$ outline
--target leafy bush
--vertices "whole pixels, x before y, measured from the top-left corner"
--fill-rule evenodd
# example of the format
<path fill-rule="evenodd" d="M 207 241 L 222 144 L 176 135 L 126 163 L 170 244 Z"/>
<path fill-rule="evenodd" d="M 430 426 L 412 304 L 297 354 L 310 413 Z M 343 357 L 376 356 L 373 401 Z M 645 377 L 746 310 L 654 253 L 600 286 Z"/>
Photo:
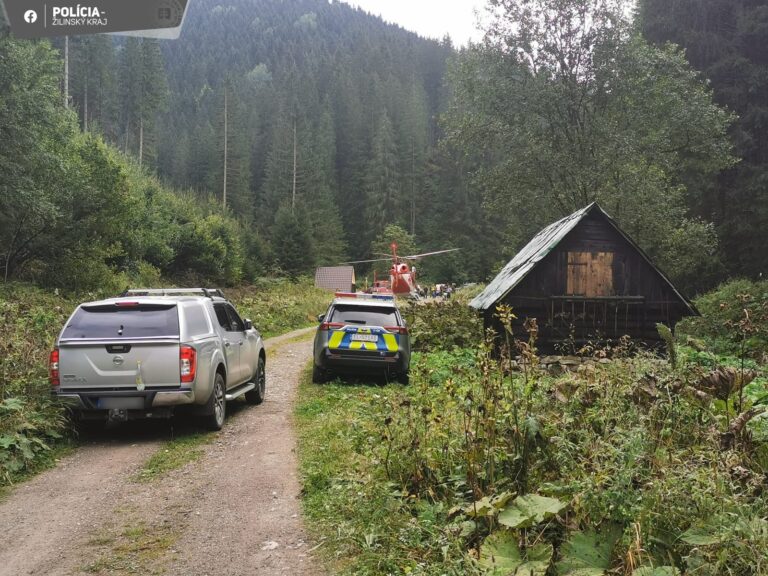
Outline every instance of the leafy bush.
<path fill-rule="evenodd" d="M 7 483 L 24 473 L 35 468 L 40 461 L 46 459 L 51 440 L 58 439 L 65 429 L 65 423 L 60 409 L 51 402 L 47 372 L 48 358 L 55 336 L 77 303 L 73 300 L 22 284 L 0 284 L 0 485 Z"/>
<path fill-rule="evenodd" d="M 678 333 L 707 340 L 715 353 L 741 355 L 742 350 L 752 358 L 760 358 L 768 352 L 768 281 L 735 280 L 723 284 L 715 290 L 696 299 L 695 303 L 701 313 L 701 317 L 689 318 L 678 325 Z"/>
<path fill-rule="evenodd" d="M 253 285 L 227 290 L 226 295 L 234 302 L 242 316 L 251 319 L 255 327 L 260 330 L 266 338 L 300 328 L 315 325 L 317 316 L 325 312 L 333 297 L 331 293 L 314 287 L 313 279 L 303 278 L 294 282 L 287 279 L 274 278 L 276 279 L 262 278 Z"/>
<path fill-rule="evenodd" d="M 401 308 L 408 323 L 412 350 L 420 351 L 450 350 L 456 347 L 460 348 L 471 346 L 482 338 L 482 322 L 478 314 L 461 301 L 457 300 L 418 302 Z"/>

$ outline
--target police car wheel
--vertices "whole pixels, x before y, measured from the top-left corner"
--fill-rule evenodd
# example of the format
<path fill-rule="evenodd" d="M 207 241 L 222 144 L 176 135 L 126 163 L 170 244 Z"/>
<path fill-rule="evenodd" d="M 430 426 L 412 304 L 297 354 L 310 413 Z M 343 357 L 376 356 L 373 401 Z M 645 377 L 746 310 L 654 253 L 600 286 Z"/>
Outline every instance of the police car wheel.
<path fill-rule="evenodd" d="M 312 378 L 312 382 L 317 384 L 326 382 L 327 378 L 326 371 L 313 364 Z"/>
<path fill-rule="evenodd" d="M 400 384 L 408 386 L 410 383 L 409 373 L 407 372 L 406 372 L 404 373 L 399 374 L 397 379 Z"/>

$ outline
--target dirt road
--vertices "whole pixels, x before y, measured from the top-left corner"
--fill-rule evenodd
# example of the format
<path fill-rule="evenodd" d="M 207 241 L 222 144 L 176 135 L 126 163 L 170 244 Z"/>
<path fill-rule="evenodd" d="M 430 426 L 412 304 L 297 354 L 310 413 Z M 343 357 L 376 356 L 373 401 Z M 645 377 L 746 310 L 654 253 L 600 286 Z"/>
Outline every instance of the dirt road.
<path fill-rule="evenodd" d="M 84 445 L 54 468 L 16 489 L 0 506 L 0 575 L 161 574 L 185 576 L 316 575 L 323 573 L 311 559 L 311 548 L 301 522 L 292 410 L 298 379 L 311 353 L 311 343 L 305 330 L 267 341 L 267 398 L 260 407 L 229 403 L 229 418 L 223 431 L 202 447 L 202 458 L 150 482 L 138 482 L 137 474 L 144 464 L 169 439 L 194 433 L 190 425 L 171 422 L 131 423 L 84 439 Z M 297 342 L 300 333 L 308 337 Z"/>

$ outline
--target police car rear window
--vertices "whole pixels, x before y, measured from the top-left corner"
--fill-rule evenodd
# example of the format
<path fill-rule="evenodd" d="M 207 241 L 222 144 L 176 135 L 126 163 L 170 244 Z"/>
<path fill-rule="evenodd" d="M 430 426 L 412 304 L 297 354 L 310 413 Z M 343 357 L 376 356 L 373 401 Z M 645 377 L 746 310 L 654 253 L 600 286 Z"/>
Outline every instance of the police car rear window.
<path fill-rule="evenodd" d="M 354 325 L 393 326 L 398 326 L 397 309 L 390 307 L 359 306 L 347 305 L 337 305 L 333 310 L 331 316 L 328 320 L 330 322 Z"/>

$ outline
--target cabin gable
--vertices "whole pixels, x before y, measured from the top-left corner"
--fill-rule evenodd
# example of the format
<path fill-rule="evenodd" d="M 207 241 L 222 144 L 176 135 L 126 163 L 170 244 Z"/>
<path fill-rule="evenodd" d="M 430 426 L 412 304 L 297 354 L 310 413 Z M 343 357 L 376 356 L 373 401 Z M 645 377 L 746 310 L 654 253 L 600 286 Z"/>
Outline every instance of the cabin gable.
<path fill-rule="evenodd" d="M 649 260 L 639 247 L 634 244 L 598 206 L 587 208 L 582 216 L 530 270 L 483 312 L 486 326 L 502 330 L 494 311 L 498 304 L 511 305 L 518 319 L 514 327 L 516 337 L 524 338 L 523 322 L 528 318 L 537 318 L 540 348 L 549 349 L 565 344 L 577 347 L 590 342 L 595 343 L 619 339 L 625 335 L 653 346 L 660 342 L 655 324 L 662 323 L 672 327 L 683 317 L 697 313 L 693 307 Z"/>

